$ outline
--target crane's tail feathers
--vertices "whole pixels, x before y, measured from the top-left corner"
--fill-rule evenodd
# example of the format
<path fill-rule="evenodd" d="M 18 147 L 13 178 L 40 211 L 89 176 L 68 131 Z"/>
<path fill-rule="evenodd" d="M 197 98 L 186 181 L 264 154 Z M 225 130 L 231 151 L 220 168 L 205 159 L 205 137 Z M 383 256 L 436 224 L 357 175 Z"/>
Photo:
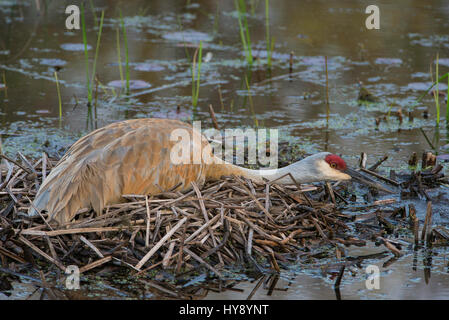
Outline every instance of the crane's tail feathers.
<path fill-rule="evenodd" d="M 107 202 L 110 188 L 101 181 L 105 180 L 99 177 L 100 174 L 111 174 L 102 165 L 91 163 L 85 161 L 76 164 L 70 167 L 68 163 L 62 163 L 53 169 L 40 188 L 32 205 L 28 212 L 29 216 L 34 216 L 45 209 L 48 213 L 48 221 L 54 220 L 61 224 L 68 222 L 74 217 L 79 209 L 88 207 L 92 207 L 100 215 L 106 202 Z M 93 183 L 96 181 L 100 183 Z"/>
<path fill-rule="evenodd" d="M 47 206 L 49 199 L 49 190 L 47 189 L 38 195 L 33 202 L 33 205 L 29 208 L 28 213 L 29 216 L 36 216 L 41 212 L 47 208 Z M 38 210 L 40 211 L 38 213 L 37 209 Z"/>

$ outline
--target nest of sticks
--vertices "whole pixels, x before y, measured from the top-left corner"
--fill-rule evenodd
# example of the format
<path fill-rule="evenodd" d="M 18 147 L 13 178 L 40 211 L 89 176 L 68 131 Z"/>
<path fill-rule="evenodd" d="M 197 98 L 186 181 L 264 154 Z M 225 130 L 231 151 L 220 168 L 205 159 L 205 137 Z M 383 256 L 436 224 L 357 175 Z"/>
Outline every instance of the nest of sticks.
<path fill-rule="evenodd" d="M 335 247 L 335 256 L 340 259 L 344 254 L 344 245 L 364 246 L 368 240 L 380 242 L 396 256 L 401 254 L 401 243 L 387 238 L 398 226 L 398 221 L 409 227 L 417 243 L 419 223 L 413 208 L 409 208 L 408 220 L 405 206 L 393 209 L 382 208 L 396 202 L 392 199 L 374 201 L 363 207 L 354 204 L 356 199 L 348 190 L 349 183 L 323 184 L 311 186 L 300 186 L 292 179 L 292 185 L 278 185 L 274 182 L 259 185 L 240 177 L 225 177 L 219 181 L 206 183 L 201 189 L 192 183 L 192 190 L 187 192 L 167 192 L 157 195 L 124 195 L 126 202 L 108 206 L 101 216 L 97 216 L 87 208 L 80 211 L 76 219 L 68 224 L 60 226 L 47 224 L 45 214 L 30 219 L 26 213 L 42 181 L 57 161 L 50 159 L 44 154 L 42 158 L 33 163 L 19 153 L 19 160 L 14 160 L 2 155 L 5 160 L 0 175 L 0 256 L 3 270 L 24 270 L 30 266 L 44 265 L 48 268 L 55 267 L 65 271 L 67 266 L 76 265 L 82 273 L 109 265 L 126 268 L 139 275 L 157 267 L 172 270 L 177 274 L 202 267 L 210 271 L 212 275 L 221 278 L 224 267 L 238 263 L 249 264 L 260 270 L 267 270 L 266 266 L 274 272 L 279 272 L 285 262 L 296 259 L 298 254 L 310 252 L 312 248 L 327 244 Z M 440 180 L 442 171 L 438 166 L 438 171 L 429 171 L 423 174 L 416 189 L 416 174 L 412 174 L 406 182 L 392 182 L 417 190 L 425 190 L 425 183 L 433 173 Z M 449 240 L 449 235 L 443 230 L 431 228 L 431 210 L 426 214 L 425 229 L 428 241 Z M 379 176 L 374 167 L 362 171 Z M 361 214 L 342 213 L 344 207 Z M 367 187 L 372 192 L 377 183 L 371 182 Z M 362 213 L 374 207 L 379 209 L 370 213 Z M 368 221 L 372 222 L 374 227 L 369 227 Z"/>

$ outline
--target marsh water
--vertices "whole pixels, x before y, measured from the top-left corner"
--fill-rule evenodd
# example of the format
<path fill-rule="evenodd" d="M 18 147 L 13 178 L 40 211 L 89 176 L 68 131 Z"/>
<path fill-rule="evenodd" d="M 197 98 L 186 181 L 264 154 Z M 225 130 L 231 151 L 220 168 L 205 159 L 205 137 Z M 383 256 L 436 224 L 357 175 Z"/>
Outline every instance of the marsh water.
<path fill-rule="evenodd" d="M 44 151 L 55 157 L 61 156 L 70 144 L 86 133 L 114 121 L 143 117 L 177 118 L 188 121 L 194 118 L 203 121 L 203 126 L 212 126 L 208 110 L 212 103 L 221 127 L 267 127 L 281 130 L 280 138 L 295 144 L 304 152 L 330 151 L 341 154 L 354 167 L 362 151 L 367 153 L 372 164 L 384 155 L 390 156 L 383 168 L 407 169 L 407 160 L 412 152 L 432 151 L 444 157 L 449 151 L 445 117 L 446 112 L 447 82 L 440 84 L 441 123 L 437 128 L 434 97 L 428 93 L 419 104 L 414 103 L 434 81 L 437 56 L 440 76 L 449 71 L 449 4 L 444 1 L 408 1 L 404 4 L 376 0 L 380 10 L 380 30 L 367 30 L 365 25 L 367 1 L 270 1 L 269 32 L 273 40 L 272 67 L 267 69 L 265 1 L 247 1 L 247 14 L 254 64 L 249 71 L 246 65 L 234 1 L 177 1 L 173 0 L 129 1 L 92 1 L 86 4 L 86 20 L 90 67 L 94 59 L 99 19 L 102 9 L 105 13 L 97 65 L 93 106 L 87 108 L 86 70 L 82 31 L 66 29 L 65 3 L 58 1 L 24 1 L 0 0 L 0 130 L 3 152 L 13 156 L 19 151 L 30 157 L 37 157 Z M 394 263 L 383 266 L 388 257 L 377 263 L 381 268 L 381 286 L 379 290 L 368 290 L 365 286 L 366 275 L 363 270 L 342 280 L 341 298 L 428 298 L 449 299 L 448 251 L 444 247 L 435 249 L 432 264 L 426 263 L 428 253 L 409 251 Z M 269 297 L 264 289 L 258 291 L 254 298 L 301 299 L 305 298 L 334 299 L 333 280 L 316 269 L 293 265 L 292 270 L 286 271 L 278 285 L 287 289 L 274 291 Z M 125 46 L 119 18 L 121 9 L 127 34 L 131 87 L 130 95 L 120 94 L 121 81 L 116 38 L 119 33 L 122 73 L 125 67 Z M 191 60 L 201 40 L 203 48 L 198 108 L 192 108 Z M 449 216 L 447 189 L 435 193 L 441 201 L 436 204 L 436 223 L 447 224 Z M 206 298 L 245 298 L 255 285 L 250 280 L 238 285 L 244 292 L 209 293 Z M 376 103 L 358 103 L 357 99 L 361 85 L 379 99 Z M 380 248 L 355 248 L 351 254 L 358 256 L 376 252 Z M 419 216 L 422 221 L 425 211 L 425 200 L 415 200 Z M 60 118 L 55 70 L 58 74 L 62 105 Z M 326 56 L 327 62 L 329 105 L 326 104 Z"/>

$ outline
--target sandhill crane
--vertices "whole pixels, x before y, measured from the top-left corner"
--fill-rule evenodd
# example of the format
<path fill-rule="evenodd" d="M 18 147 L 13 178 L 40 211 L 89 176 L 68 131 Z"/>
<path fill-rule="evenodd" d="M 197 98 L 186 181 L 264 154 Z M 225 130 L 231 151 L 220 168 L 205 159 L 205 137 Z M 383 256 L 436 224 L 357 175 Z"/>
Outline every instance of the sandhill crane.
<path fill-rule="evenodd" d="M 214 163 L 186 163 L 174 164 L 170 157 L 171 150 L 177 142 L 171 140 L 171 133 L 177 129 L 184 129 L 201 142 L 192 148 L 211 148 L 206 138 L 189 124 L 177 120 L 148 118 L 129 120 L 114 123 L 98 129 L 83 137 L 73 144 L 43 182 L 29 211 L 30 216 L 37 214 L 37 210 L 45 210 L 49 213 L 48 220 L 55 220 L 62 224 L 70 221 L 76 214 L 79 209 L 91 207 L 97 214 L 101 214 L 106 205 L 121 202 L 123 194 L 155 194 L 170 190 L 182 191 L 191 188 L 191 181 L 201 186 L 207 180 L 233 175 L 242 176 L 260 182 L 265 178 L 269 180 L 279 179 L 276 183 L 283 184 L 292 183 L 291 179 L 284 176 L 289 172 L 300 184 L 318 181 L 347 180 L 352 177 L 345 173 L 346 163 L 337 155 L 325 152 L 318 153 L 280 169 L 252 170 L 237 166 L 220 160 Z M 202 151 L 193 149 L 192 154 Z"/>

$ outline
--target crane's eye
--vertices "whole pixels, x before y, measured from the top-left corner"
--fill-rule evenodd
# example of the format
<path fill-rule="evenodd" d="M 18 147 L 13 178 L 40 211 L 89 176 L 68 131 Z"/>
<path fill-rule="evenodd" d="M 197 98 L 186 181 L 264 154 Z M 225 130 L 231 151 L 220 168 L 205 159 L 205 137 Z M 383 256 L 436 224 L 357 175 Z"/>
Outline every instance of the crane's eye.
<path fill-rule="evenodd" d="M 331 168 L 336 169 L 337 168 L 337 164 L 335 163 L 331 163 L 330 166 Z"/>

